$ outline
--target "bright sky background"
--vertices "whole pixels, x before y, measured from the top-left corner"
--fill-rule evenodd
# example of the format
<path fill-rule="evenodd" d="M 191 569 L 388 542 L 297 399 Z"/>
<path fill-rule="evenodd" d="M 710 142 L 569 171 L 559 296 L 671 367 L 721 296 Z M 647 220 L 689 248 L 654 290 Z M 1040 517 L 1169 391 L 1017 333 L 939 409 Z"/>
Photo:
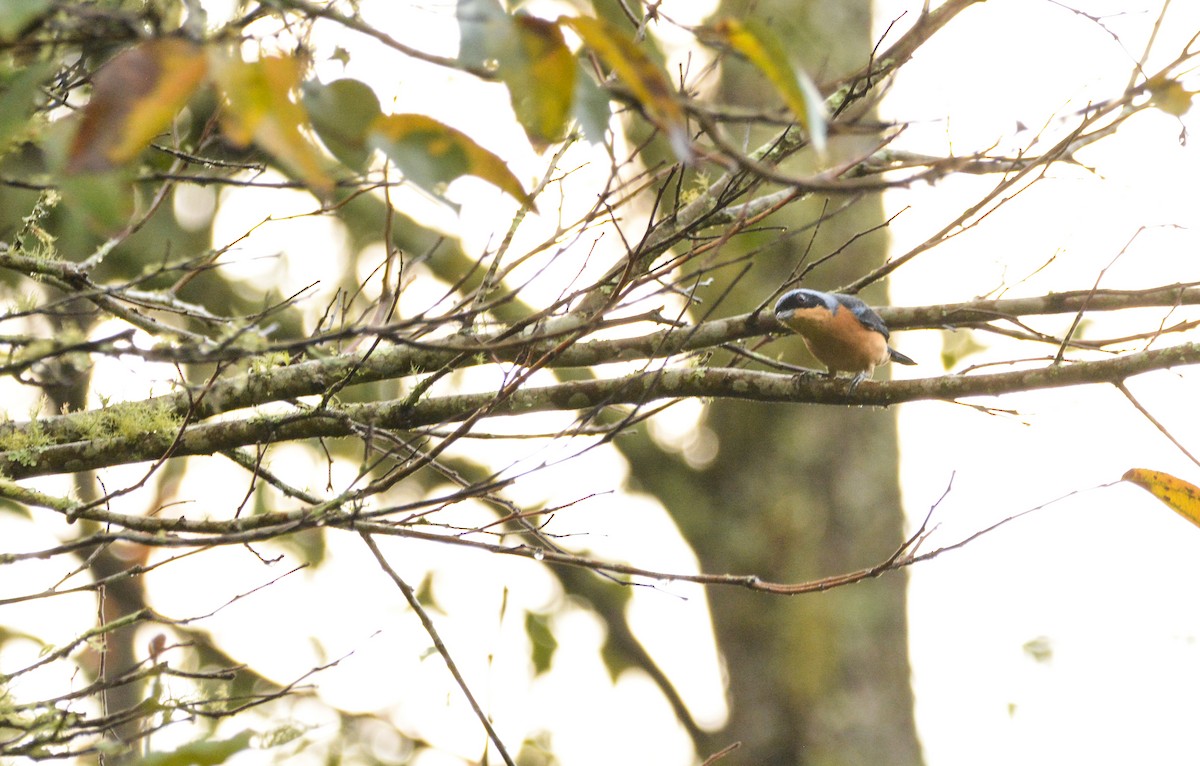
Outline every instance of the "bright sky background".
<path fill-rule="evenodd" d="M 995 404 L 1019 415 L 988 415 L 958 405 L 927 403 L 899 406 L 904 500 L 911 519 L 919 519 L 953 479 L 953 489 L 934 515 L 940 525 L 929 545 L 950 543 L 1008 516 L 1077 492 L 956 552 L 911 570 L 911 647 L 919 729 L 929 766 L 1081 763 L 1194 764 L 1200 752 L 1200 601 L 1193 592 L 1200 533 L 1140 489 L 1125 485 L 1095 489 L 1135 466 L 1158 468 L 1197 482 L 1200 472 L 1115 391 L 1097 387 L 1007 398 Z M 1106 274 L 1102 287 L 1138 287 L 1200 279 L 1197 193 L 1200 159 L 1196 145 L 1178 146 L 1179 120 L 1150 111 L 1078 158 L 1096 171 L 1065 167 L 967 234 L 901 268 L 891 286 L 893 304 L 914 305 L 966 300 L 1010 285 L 1012 296 L 1089 287 L 1141 226 L 1149 226 Z M 688 764 L 690 748 L 648 680 L 631 673 L 612 686 L 597 656 L 601 627 L 584 609 L 567 605 L 552 621 L 561 638 L 555 673 L 528 684 L 521 611 L 561 605 L 553 579 L 526 562 L 401 541 L 383 548 L 413 582 L 429 569 L 475 571 L 474 579 L 435 576 L 432 588 L 446 615 L 438 625 L 514 752 L 532 720 L 556 730 L 553 748 L 565 766 L 590 766 L 626 760 L 672 766 Z M 1016 119 L 1032 127 L 1122 90 L 1158 9 L 1153 3 L 1079 2 L 1076 7 L 1100 15 L 1129 48 L 1127 53 L 1098 25 L 1047 0 L 1007 0 L 970 9 L 908 65 L 884 107 L 890 117 L 919 121 L 906 135 L 905 147 L 965 153 L 1010 136 Z M 316 679 L 324 700 L 349 709 L 393 713 L 452 754 L 477 756 L 484 738 L 436 659 L 422 656 L 429 642 L 357 539 L 331 534 L 331 560 L 317 572 L 290 575 L 263 593 L 223 609 L 205 623 L 237 657 L 283 681 L 349 651 L 354 655 Z M 694 570 L 695 561 L 650 497 L 605 497 L 627 474 L 619 456 L 598 450 L 555 470 L 556 480 L 516 501 L 562 503 L 594 491 L 602 496 L 570 512 L 579 529 L 615 531 L 588 540 L 597 553 L 639 561 L 651 550 L 656 568 Z M 632 618 L 702 720 L 718 724 L 725 714 L 700 591 L 684 585 L 636 592 Z M 148 582 L 169 615 L 173 598 L 193 613 L 218 608 L 235 594 L 280 575 L 241 550 L 216 551 L 165 568 Z M 342 242 L 338 225 L 325 218 L 267 226 L 239 250 L 247 281 L 287 270 L 281 290 L 338 277 L 310 257 L 314 242 Z M 446 101 L 453 74 L 418 67 L 425 77 L 383 78 L 362 47 L 344 74 L 364 78 L 413 111 L 428 109 L 493 148 L 525 139 L 496 125 L 487 136 L 471 129 L 486 101 Z M 891 228 L 896 254 L 931 234 L 995 182 L 969 177 L 887 195 L 888 210 L 908 209 Z M 1200 452 L 1195 372 L 1182 371 L 1135 378 L 1129 387 L 1180 439 Z M 311 211 L 311 197 L 244 191 L 218 215 L 217 244 L 232 239 L 263 218 L 263 200 L 275 216 Z M 508 215 L 491 189 L 463 192 L 463 216 L 432 213 L 476 251 L 488 235 L 464 230 L 461 221 Z M 896 344 L 922 366 L 892 369 L 894 375 L 939 375 L 941 332 L 897 333 Z M 197 475 L 193 494 L 218 507 L 237 506 L 246 485 L 240 469 Z M 1176 0 L 1154 60 L 1172 58 L 1200 21 L 1200 7 Z M 110 394 L 173 378 L 173 371 L 113 365 L 99 371 Z M 388 26 L 403 29 L 453 14 L 450 4 L 363 3 L 368 19 L 385 7 L 416 14 Z M 655 437 L 681 448 L 697 448 L 688 407 L 656 426 Z M 275 469 L 324 477 L 324 464 L 297 447 L 275 453 Z M 1029 346 L 976 335 L 988 348 L 965 363 L 1028 357 Z M 78 619 L 62 635 L 83 631 L 95 612 L 86 597 L 54 600 L 55 620 L 68 612 Z M 1129 323 L 1095 319 L 1096 337 L 1143 330 L 1165 312 L 1144 312 Z M 919 11 L 916 0 L 878 0 L 877 30 L 903 11 Z M 9 645 L 0 658 L 8 668 L 36 655 L 36 646 Z M 540 172 L 536 157 L 508 153 L 520 178 Z M 52 564 L 31 563 L 27 575 L 51 583 L 63 573 Z M 298 702 L 296 718 L 332 726 L 318 706 Z M 19 527 L 31 547 L 45 547 L 54 530 Z M 423 39 L 429 49 L 456 42 L 435 24 Z M 37 602 L 22 608 L 30 625 L 50 619 Z M 578 699 L 584 689 L 594 706 L 585 715 L 562 700 Z M 110 486 L 134 479 L 139 468 L 108 472 Z M 1060 332 L 1071 318 L 1050 316 L 1034 325 Z M 218 568 L 233 586 L 217 589 L 210 578 Z M 459 762 L 430 753 L 421 766 Z M 182 207 L 203 207 L 204 192 Z M 1054 256 L 1051 266 L 1017 285 Z M 25 418 L 24 402 L 9 414 Z"/>
<path fill-rule="evenodd" d="M 1200 755 L 1200 644 L 1200 602 L 1194 589 L 1200 532 L 1142 490 L 1125 484 L 1100 489 L 1132 467 L 1154 467 L 1197 482 L 1200 472 L 1113 388 L 1093 387 L 975 402 L 1019 410 L 1018 416 L 987 415 L 959 406 L 926 402 L 900 407 L 903 490 L 910 519 L 915 523 L 953 480 L 953 489 L 933 517 L 941 526 L 929 544 L 947 544 L 1011 515 L 1077 492 L 955 553 L 911 570 L 911 647 L 919 729 L 929 766 L 1009 764 L 1118 763 L 1193 764 Z M 1077 156 L 1096 173 L 1065 167 L 968 234 L 901 269 L 890 286 L 893 303 L 901 305 L 962 301 L 1010 285 L 1009 297 L 1089 287 L 1143 226 L 1148 227 L 1109 269 L 1100 287 L 1139 288 L 1200 279 L 1197 190 L 1200 167 L 1196 112 L 1185 117 L 1194 141 L 1179 146 L 1180 121 L 1155 110 L 1130 120 L 1116 135 Z M 1154 3 L 1077 2 L 1074 7 L 1100 17 L 1128 48 L 1127 52 L 1099 25 L 1046 0 L 1018 0 L 970 8 L 906 68 L 885 108 L 890 117 L 931 120 L 905 137 L 942 151 L 951 145 L 962 154 L 1006 137 L 1017 119 L 1032 127 L 1122 91 L 1160 6 Z M 990 179 L 961 179 L 886 196 L 889 212 L 912 206 L 891 228 L 896 254 L 934 232 L 990 186 Z M 1132 378 L 1128 388 L 1194 453 L 1200 444 L 1194 369 Z M 1176 1 L 1162 30 L 1148 69 L 1166 64 L 1200 26 L 1200 7 Z M 943 348 L 938 332 L 902 333 L 897 345 L 926 366 L 892 369 L 899 376 L 929 375 Z M 1169 311 L 1093 320 L 1088 337 L 1114 337 L 1147 330 Z M 1044 354 L 1047 349 L 976 335 L 988 348 L 966 364 Z M 877 25 L 915 3 L 880 2 Z M 1072 318 L 1064 315 L 1030 323 L 1061 334 Z M 1185 308 L 1172 314 L 1172 323 L 1196 315 Z M 1050 267 L 1017 285 L 1054 256 Z"/>

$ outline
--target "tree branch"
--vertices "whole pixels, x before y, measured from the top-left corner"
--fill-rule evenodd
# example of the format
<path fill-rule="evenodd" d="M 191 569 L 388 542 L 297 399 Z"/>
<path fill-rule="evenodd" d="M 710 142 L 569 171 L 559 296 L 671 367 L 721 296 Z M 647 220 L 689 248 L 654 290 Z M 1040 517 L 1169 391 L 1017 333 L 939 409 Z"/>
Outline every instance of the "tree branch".
<path fill-rule="evenodd" d="M 0 471 L 12 479 L 85 470 L 160 459 L 170 448 L 172 456 L 209 455 L 253 444 L 268 444 L 303 439 L 361 436 L 371 429 L 408 430 L 470 419 L 486 408 L 489 417 L 552 411 L 595 411 L 614 405 L 644 405 L 656 400 L 689 397 L 728 398 L 766 402 L 860 406 L 887 406 L 922 400 L 954 401 L 964 397 L 987 396 L 1096 383 L 1117 383 L 1139 374 L 1200 363 L 1200 343 L 1187 343 L 1167 348 L 1127 354 L 1110 359 L 1059 364 L 1001 373 L 945 376 L 889 382 L 864 382 L 852 391 L 847 380 L 831 379 L 815 373 L 794 376 L 729 368 L 681 367 L 647 371 L 612 379 L 568 381 L 548 386 L 519 388 L 498 402 L 494 391 L 431 397 L 418 401 L 394 400 L 305 411 L 190 426 L 181 433 L 166 431 L 125 437 L 115 436 L 0 453 Z"/>

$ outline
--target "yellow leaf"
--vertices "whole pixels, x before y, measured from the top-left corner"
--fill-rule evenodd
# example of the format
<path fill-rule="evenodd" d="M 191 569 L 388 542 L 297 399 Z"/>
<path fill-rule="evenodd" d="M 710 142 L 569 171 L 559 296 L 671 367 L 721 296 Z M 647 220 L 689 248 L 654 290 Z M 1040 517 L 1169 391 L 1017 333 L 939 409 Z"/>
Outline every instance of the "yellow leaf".
<path fill-rule="evenodd" d="M 292 98 L 299 88 L 303 68 L 297 59 L 278 56 L 268 56 L 253 62 L 244 62 L 235 55 L 219 57 L 214 64 L 215 75 L 227 104 L 222 124 L 226 136 L 233 142 L 244 146 L 253 143 L 273 156 L 296 174 L 318 194 L 325 196 L 332 190 L 333 184 L 319 150 L 305 137 L 304 130 L 310 128 L 306 111 Z"/>
<path fill-rule="evenodd" d="M 687 129 L 686 116 L 667 75 L 634 41 L 615 26 L 601 19 L 586 17 L 564 17 L 559 18 L 559 24 L 568 26 L 578 34 L 586 46 L 594 52 L 626 86 L 648 116 L 666 133 L 676 156 L 683 161 L 690 161 L 693 155 Z"/>
<path fill-rule="evenodd" d="M 491 183 L 521 202 L 533 207 L 532 199 L 502 160 L 461 132 L 430 117 L 418 114 L 380 115 L 368 133 L 368 143 L 384 152 L 411 181 L 431 191 L 464 175 L 472 175 Z"/>
<path fill-rule="evenodd" d="M 201 47 L 175 37 L 147 41 L 119 53 L 95 74 L 91 98 L 83 110 L 82 118 L 69 150 L 66 169 L 70 173 L 108 171 L 128 162 L 138 155 L 154 137 L 166 129 L 204 79 L 207 71 L 207 61 Z"/>
<path fill-rule="evenodd" d="M 459 0 L 456 7 L 460 40 L 458 60 L 469 69 L 494 72 L 508 89 L 513 110 L 531 143 L 539 149 L 565 138 L 575 94 L 576 58 L 567 46 L 559 24 L 522 13 L 508 14 L 497 0 Z"/>
<path fill-rule="evenodd" d="M 1193 98 L 1198 91 L 1188 90 L 1177 80 L 1155 77 L 1147 83 L 1151 94 L 1151 101 L 1155 107 L 1167 113 L 1180 118 L 1190 110 Z"/>
<path fill-rule="evenodd" d="M 560 28 L 551 22 L 522 14 L 514 17 L 514 55 L 502 57 L 499 62 L 499 74 L 508 86 L 514 111 L 532 143 L 538 145 L 562 140 L 565 135 L 573 103 L 576 70 L 575 59 L 566 45 Z"/>
<path fill-rule="evenodd" d="M 819 152 L 823 152 L 826 144 L 827 122 L 823 99 L 815 85 L 804 71 L 793 66 L 785 48 L 775 33 L 765 24 L 755 19 L 740 22 L 734 19 L 725 19 L 718 22 L 712 29 L 726 44 L 744 56 L 767 78 L 796 117 L 799 124 L 808 132 L 814 148 Z"/>
<path fill-rule="evenodd" d="M 1200 527 L 1200 488 L 1192 484 L 1167 473 L 1141 468 L 1134 468 L 1126 472 L 1121 478 L 1145 489 L 1181 515 Z"/>

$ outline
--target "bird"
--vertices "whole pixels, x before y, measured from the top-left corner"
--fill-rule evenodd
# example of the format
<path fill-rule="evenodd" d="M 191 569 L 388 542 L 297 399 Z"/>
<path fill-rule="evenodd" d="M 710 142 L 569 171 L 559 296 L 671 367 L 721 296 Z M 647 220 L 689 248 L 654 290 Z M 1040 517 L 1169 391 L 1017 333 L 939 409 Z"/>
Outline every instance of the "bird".
<path fill-rule="evenodd" d="M 812 354 L 827 367 L 829 377 L 835 377 L 842 372 L 853 373 L 851 390 L 872 374 L 876 366 L 892 361 L 908 365 L 917 365 L 916 361 L 889 346 L 889 330 L 880 316 L 858 297 L 837 293 L 828 293 L 810 289 L 796 289 L 781 296 L 773 309 L 778 321 L 801 335 Z"/>

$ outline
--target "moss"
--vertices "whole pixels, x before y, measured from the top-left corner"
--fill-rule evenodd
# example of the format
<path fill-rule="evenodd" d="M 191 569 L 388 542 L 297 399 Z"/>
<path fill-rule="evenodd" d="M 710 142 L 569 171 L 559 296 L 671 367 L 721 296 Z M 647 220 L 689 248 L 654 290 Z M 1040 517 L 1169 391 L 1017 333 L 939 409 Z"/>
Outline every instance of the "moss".
<path fill-rule="evenodd" d="M 73 431 L 69 438 L 74 441 L 88 441 L 107 438 L 135 438 L 147 434 L 174 433 L 183 424 L 183 418 L 167 404 L 138 402 L 107 406 L 107 402 L 100 409 L 77 413 L 72 420 Z M 7 452 L 10 460 L 23 465 L 33 465 L 39 452 L 43 449 L 65 441 L 60 433 L 58 438 L 46 432 L 35 412 L 27 424 L 17 427 L 0 428 L 0 452 Z"/>
<path fill-rule="evenodd" d="M 57 206 L 61 198 L 57 191 L 48 190 L 42 192 L 30 213 L 21 219 L 21 226 L 12 239 L 13 251 L 37 258 L 50 260 L 56 257 L 55 237 L 43 225 Z"/>
<path fill-rule="evenodd" d="M 699 172 L 693 181 L 683 192 L 681 196 L 681 202 L 684 206 L 702 197 L 708 190 L 712 183 L 712 180 L 708 174 L 704 172 Z"/>
<path fill-rule="evenodd" d="M 249 374 L 262 374 L 281 367 L 285 367 L 290 364 L 291 358 L 287 352 L 277 351 L 254 357 L 250 362 L 248 370 Z"/>
<path fill-rule="evenodd" d="M 82 439 L 91 439 L 115 437 L 120 438 L 133 438 L 149 433 L 175 432 L 183 423 L 183 418 L 164 403 L 149 404 L 140 402 L 126 404 L 80 413 L 76 422 Z"/>
<path fill-rule="evenodd" d="M 34 419 L 24 428 L 5 433 L 0 439 L 0 449 L 9 453 L 9 458 L 14 462 L 27 466 L 32 466 L 36 461 L 40 450 L 51 445 L 53 441 L 44 431 L 39 420 Z"/>

